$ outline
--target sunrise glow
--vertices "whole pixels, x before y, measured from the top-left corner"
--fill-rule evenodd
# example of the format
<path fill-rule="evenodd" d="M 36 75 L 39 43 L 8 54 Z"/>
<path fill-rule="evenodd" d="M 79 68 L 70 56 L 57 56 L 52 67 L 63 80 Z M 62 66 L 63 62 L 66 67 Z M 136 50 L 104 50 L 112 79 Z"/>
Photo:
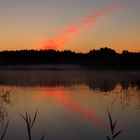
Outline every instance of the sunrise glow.
<path fill-rule="evenodd" d="M 130 0 L 125 0 L 116 2 L 110 2 L 110 0 L 105 1 L 101 0 L 97 1 L 78 1 L 73 0 L 69 1 L 65 0 L 55 1 L 57 0 L 47 1 L 42 0 L 40 1 L 28 1 L 26 0 L 21 2 L 21 1 L 14 0 L 10 1 L 0 1 L 0 8 L 1 9 L 0 16 L 1 20 L 0 33 L 0 50 L 12 50 L 35 49 L 39 50 L 42 49 L 67 50 L 71 50 L 77 52 L 87 52 L 93 49 L 98 49 L 102 47 L 108 47 L 120 52 L 127 49 L 129 51 L 135 52 L 139 52 L 140 50 L 139 46 L 140 42 L 139 35 L 140 37 L 140 31 L 139 27 L 140 21 L 139 14 L 139 1 L 135 0 L 133 2 Z"/>

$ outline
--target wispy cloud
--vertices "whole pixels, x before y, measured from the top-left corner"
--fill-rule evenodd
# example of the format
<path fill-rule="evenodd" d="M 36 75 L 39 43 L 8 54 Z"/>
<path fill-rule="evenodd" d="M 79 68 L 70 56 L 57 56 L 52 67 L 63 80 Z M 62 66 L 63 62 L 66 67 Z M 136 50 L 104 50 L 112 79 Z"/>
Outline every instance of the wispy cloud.
<path fill-rule="evenodd" d="M 123 7 L 119 5 L 115 5 L 111 6 L 105 7 L 94 12 L 88 16 L 83 20 L 77 24 L 70 26 L 60 32 L 57 36 L 53 37 L 48 40 L 44 40 L 43 45 L 38 48 L 41 49 L 54 49 L 56 50 L 62 48 L 67 44 L 75 37 L 79 35 L 84 29 L 89 28 L 93 28 L 95 24 L 99 19 L 100 21 L 100 18 L 106 15 L 115 11 L 117 11 L 121 9 Z"/>

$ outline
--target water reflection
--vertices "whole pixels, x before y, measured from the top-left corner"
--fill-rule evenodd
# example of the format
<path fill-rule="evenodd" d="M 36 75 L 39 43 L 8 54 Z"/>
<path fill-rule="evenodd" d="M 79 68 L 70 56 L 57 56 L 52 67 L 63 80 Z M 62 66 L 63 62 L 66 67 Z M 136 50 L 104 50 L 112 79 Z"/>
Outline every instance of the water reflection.
<path fill-rule="evenodd" d="M 140 129 L 140 125 L 139 120 L 140 115 L 139 110 L 135 110 L 140 108 L 140 72 L 113 72 L 99 71 L 101 72 L 93 71 L 72 71 L 66 70 L 68 71 L 0 71 L 0 78 L 1 76 L 0 84 L 2 85 L 0 88 L 0 127 L 2 127 L 2 123 L 8 118 L 8 111 L 7 104 L 11 104 L 11 96 L 7 87 L 11 86 L 14 93 L 14 100 L 12 108 L 9 113 L 11 122 L 8 129 L 9 131 L 7 137 L 10 139 L 19 139 L 23 140 L 27 138 L 23 137 L 26 133 L 22 124 L 22 122 L 18 113 L 12 112 L 12 109 L 18 112 L 24 113 L 26 108 L 32 111 L 34 109 L 39 108 L 39 118 L 37 118 L 37 124 L 39 124 L 39 130 L 47 130 L 46 134 L 48 139 L 53 140 L 59 139 L 64 140 L 64 139 L 71 140 L 71 139 L 75 140 L 79 139 L 83 140 L 92 139 L 96 139 L 100 140 L 105 138 L 105 133 L 108 129 L 107 120 L 107 108 L 113 109 L 111 111 L 114 116 L 119 116 L 119 124 L 124 125 L 127 132 L 122 134 L 122 138 L 120 140 L 126 139 L 126 140 L 130 138 L 130 136 L 135 136 L 136 140 L 140 138 L 139 134 L 136 130 Z M 36 127 L 34 135 L 35 140 L 37 140 L 40 133 Z M 15 128 L 13 130 L 12 124 Z M 16 132 L 20 132 L 19 134 Z"/>
<path fill-rule="evenodd" d="M 98 89 L 101 91 L 110 91 L 114 89 L 119 82 L 123 88 L 124 89 L 128 89 L 129 86 L 137 86 L 140 90 L 140 72 L 136 71 L 104 71 L 76 70 L 65 70 L 57 71 L 53 70 L 41 71 L 37 70 L 31 71 L 26 71 L 20 70 L 22 71 L 10 70 L 4 71 L 0 70 L 0 84 L 12 86 L 32 87 L 41 86 L 56 87 L 61 86 L 68 87 L 76 85 L 80 85 L 83 84 L 87 86 L 91 89 L 94 90 Z"/>
<path fill-rule="evenodd" d="M 136 86 L 130 86 L 127 88 L 123 88 L 123 87 L 122 85 L 118 83 L 115 87 L 113 91 L 112 90 L 112 94 L 114 94 L 114 98 L 112 102 L 112 106 L 117 103 L 118 104 L 120 104 L 122 108 L 122 109 L 126 109 L 127 108 L 132 104 L 133 104 L 133 102 L 137 103 L 136 108 L 139 109 L 140 109 L 140 89 Z"/>
<path fill-rule="evenodd" d="M 92 110 L 88 108 L 87 107 L 82 105 L 74 100 L 69 92 L 67 91 L 63 88 L 59 89 L 60 88 L 54 88 L 50 90 L 49 89 L 49 93 L 47 92 L 42 93 L 44 94 L 39 94 L 37 98 L 41 98 L 45 99 L 52 98 L 57 104 L 61 105 L 65 108 L 71 111 L 78 113 L 80 116 L 94 124 L 100 125 L 102 127 L 108 127 L 107 122 L 105 122 L 105 121 L 102 117 L 98 115 L 96 111 L 92 109 Z"/>
<path fill-rule="evenodd" d="M 17 102 L 15 107 L 19 109 L 16 110 L 22 110 L 19 112 L 24 112 L 23 108 L 24 104 L 32 110 L 35 104 L 38 106 L 40 105 L 39 114 L 41 118 L 38 123 L 40 128 L 39 129 L 43 130 L 42 126 L 46 124 L 47 130 L 46 134 L 48 139 L 55 140 L 57 137 L 62 140 L 67 138 L 69 140 L 74 139 L 74 140 L 78 139 L 78 138 L 82 140 L 95 138 L 100 140 L 105 138 L 105 134 L 103 132 L 109 131 L 108 126 L 106 121 L 108 121 L 107 116 L 107 107 L 110 107 L 110 102 L 112 107 L 111 111 L 114 119 L 117 116 L 121 115 L 119 119 L 119 123 L 124 130 L 128 129 L 124 136 L 121 136 L 120 140 L 125 139 L 127 140 L 132 134 L 132 132 L 130 133 L 131 128 L 135 129 L 139 129 L 139 122 L 137 122 L 140 114 L 133 109 L 130 108 L 131 105 L 136 105 L 135 101 L 140 94 L 139 89 L 135 86 L 131 86 L 127 89 L 123 89 L 123 87 L 118 83 L 113 90 L 108 92 L 97 90 L 94 91 L 89 89 L 86 85 L 81 85 L 70 87 L 29 87 L 31 88 L 25 87 L 16 87 L 19 91 L 15 90 L 18 94 Z M 118 110 L 124 106 L 129 103 L 128 110 L 126 114 L 125 118 L 123 118 L 124 113 L 119 114 Z M 137 116 L 136 119 L 129 119 L 128 115 L 129 116 Z M 124 126 L 124 122 L 128 122 L 125 124 Z M 86 129 L 88 132 L 84 132 Z M 87 133 L 91 131 L 93 133 Z M 121 118 L 123 121 L 120 122 Z M 23 98 L 26 99 L 27 100 L 23 100 Z M 78 132 L 83 132 L 82 134 Z M 133 111 L 133 114 L 130 112 Z M 37 129 L 35 132 L 39 130 Z M 136 137 L 139 138 L 139 136 Z"/>

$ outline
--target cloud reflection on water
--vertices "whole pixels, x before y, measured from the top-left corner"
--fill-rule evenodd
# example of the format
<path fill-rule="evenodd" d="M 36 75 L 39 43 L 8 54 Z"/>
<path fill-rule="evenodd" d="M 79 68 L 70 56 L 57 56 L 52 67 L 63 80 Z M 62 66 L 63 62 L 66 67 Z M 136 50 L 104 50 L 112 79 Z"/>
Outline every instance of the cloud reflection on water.
<path fill-rule="evenodd" d="M 49 89 L 49 93 L 47 92 L 40 94 L 39 94 L 37 98 L 44 98 L 42 99 L 46 98 L 49 99 L 47 98 L 52 98 L 57 104 L 62 106 L 70 111 L 75 112 L 73 113 L 77 113 L 82 117 L 94 124 L 96 124 L 102 127 L 108 127 L 107 122 L 105 122 L 101 116 L 99 116 L 95 110 L 92 110 L 87 107 L 82 105 L 74 100 L 70 95 L 70 93 L 63 88 L 64 89 L 54 88 L 50 90 Z"/>

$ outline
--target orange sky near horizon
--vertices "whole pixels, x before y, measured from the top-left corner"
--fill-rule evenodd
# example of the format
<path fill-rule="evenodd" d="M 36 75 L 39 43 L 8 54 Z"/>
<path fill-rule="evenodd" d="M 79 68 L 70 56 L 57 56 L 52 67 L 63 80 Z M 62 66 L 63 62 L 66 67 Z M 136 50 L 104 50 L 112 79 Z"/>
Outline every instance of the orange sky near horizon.
<path fill-rule="evenodd" d="M 107 47 L 115 50 L 118 52 L 122 52 L 123 50 L 127 50 L 133 52 L 140 52 L 140 27 L 139 29 L 140 21 L 139 14 L 140 10 L 139 8 L 140 2 L 137 0 L 120 0 L 116 3 L 111 2 L 111 0 L 107 0 L 105 3 L 103 0 L 96 1 L 84 0 L 82 1 L 78 0 L 69 2 L 68 0 L 58 0 L 61 2 L 59 3 L 55 1 L 57 0 L 47 1 L 42 0 L 38 1 L 38 0 L 28 2 L 27 0 L 23 1 L 11 0 L 13 1 L 7 0 L 6 2 L 0 1 L 0 18 L 2 19 L 0 25 L 0 51 L 5 50 L 12 50 L 35 49 L 50 49 L 45 47 L 47 42 L 55 43 L 51 46 L 49 43 L 50 48 L 61 50 L 71 50 L 77 52 L 87 52 L 93 49 L 98 49 L 102 47 Z M 94 19 L 88 19 L 88 17 L 96 15 L 99 11 L 110 6 L 111 5 L 128 5 L 124 9 L 115 11 L 107 12 L 106 14 L 102 13 L 97 19 L 94 25 Z M 92 25 L 91 24 L 89 28 L 87 23 L 82 24 L 85 20 L 90 21 Z M 55 45 L 56 43 L 60 45 Z M 90 14 L 93 13 L 93 15 Z"/>

